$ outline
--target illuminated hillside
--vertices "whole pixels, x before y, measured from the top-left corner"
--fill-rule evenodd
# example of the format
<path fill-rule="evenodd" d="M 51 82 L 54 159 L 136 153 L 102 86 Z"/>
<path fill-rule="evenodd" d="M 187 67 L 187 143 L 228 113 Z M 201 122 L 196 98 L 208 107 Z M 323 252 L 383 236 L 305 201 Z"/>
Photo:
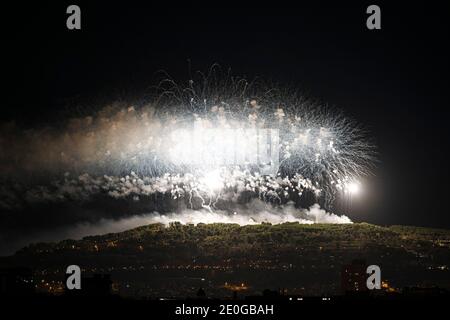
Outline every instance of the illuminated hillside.
<path fill-rule="evenodd" d="M 37 282 L 55 282 L 54 288 L 60 287 L 66 265 L 79 264 L 85 273 L 104 273 L 111 274 L 117 289 L 122 295 L 161 296 L 187 296 L 202 286 L 211 295 L 226 296 L 231 294 L 231 288 L 241 287 L 244 294 L 256 294 L 265 289 L 286 288 L 290 293 L 311 295 L 323 293 L 339 294 L 340 290 L 340 274 L 343 266 L 357 259 L 363 259 L 368 264 L 376 264 L 381 267 L 382 277 L 394 288 L 416 285 L 450 287 L 450 254 L 450 231 L 446 230 L 401 226 L 383 227 L 364 223 L 339 225 L 323 224 L 304 225 L 296 223 L 288 223 L 277 225 L 266 224 L 241 226 L 234 224 L 214 224 L 184 225 L 175 222 L 168 227 L 160 224 L 151 224 L 119 233 L 88 237 L 80 241 L 68 240 L 57 243 L 32 245 L 21 250 L 13 256 L 1 259 L 1 265 L 28 266 L 34 270 Z"/>

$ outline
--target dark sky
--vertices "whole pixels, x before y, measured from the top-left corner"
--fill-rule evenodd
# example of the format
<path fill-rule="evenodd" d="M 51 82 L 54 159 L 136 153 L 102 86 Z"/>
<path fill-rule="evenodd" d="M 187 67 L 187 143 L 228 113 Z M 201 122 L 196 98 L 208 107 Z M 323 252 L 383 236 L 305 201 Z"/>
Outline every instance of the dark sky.
<path fill-rule="evenodd" d="M 341 2 L 296 2 L 294 7 L 264 7 L 230 3 L 226 6 L 179 7 L 172 3 L 163 9 L 152 2 L 112 1 L 96 3 L 75 1 L 41 2 L 30 5 L 23 4 L 2 8 L 2 51 L 7 54 L 3 59 L 2 74 L 6 96 L 2 103 L 1 120 L 14 120 L 29 125 L 58 120 L 59 114 L 75 106 L 90 106 L 118 99 L 138 96 L 153 82 L 155 71 L 163 69 L 176 78 L 187 78 L 189 59 L 193 70 L 205 70 L 214 63 L 233 70 L 234 74 L 251 78 L 255 76 L 295 85 L 310 96 L 343 109 L 345 113 L 361 122 L 369 131 L 378 148 L 379 162 L 374 176 L 365 181 L 363 194 L 356 200 L 350 216 L 353 220 L 384 224 L 407 224 L 450 228 L 450 216 L 447 203 L 449 174 L 447 155 L 450 133 L 448 122 L 449 68 L 449 11 L 442 1 L 429 1 L 418 4 L 397 1 L 395 6 L 387 3 L 358 1 L 353 5 Z M 73 3 L 80 4 L 82 12 L 82 31 L 66 30 L 66 6 Z M 370 31 L 365 26 L 367 5 L 380 4 L 382 12 L 382 30 Z"/>

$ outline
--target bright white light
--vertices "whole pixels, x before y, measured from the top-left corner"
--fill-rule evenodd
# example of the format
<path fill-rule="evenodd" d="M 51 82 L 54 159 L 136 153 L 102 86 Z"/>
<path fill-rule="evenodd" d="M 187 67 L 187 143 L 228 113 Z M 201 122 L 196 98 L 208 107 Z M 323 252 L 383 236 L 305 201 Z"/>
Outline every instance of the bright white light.
<path fill-rule="evenodd" d="M 223 179 L 221 175 L 220 170 L 215 170 L 205 174 L 204 177 L 200 179 L 201 184 L 205 185 L 210 191 L 216 191 L 221 189 L 224 185 Z"/>
<path fill-rule="evenodd" d="M 352 182 L 348 184 L 347 185 L 347 190 L 350 194 L 354 195 L 359 193 L 360 191 L 360 184 L 357 182 Z"/>
<path fill-rule="evenodd" d="M 172 132 L 171 136 L 170 147 L 168 148 L 169 158 L 175 164 L 215 168 L 222 166 L 251 164 L 260 166 L 265 174 L 276 174 L 278 170 L 279 160 L 279 134 L 278 129 L 239 128 L 235 129 L 219 127 L 217 128 L 204 128 L 200 124 L 196 124 L 191 130 L 185 129 L 179 129 Z"/>

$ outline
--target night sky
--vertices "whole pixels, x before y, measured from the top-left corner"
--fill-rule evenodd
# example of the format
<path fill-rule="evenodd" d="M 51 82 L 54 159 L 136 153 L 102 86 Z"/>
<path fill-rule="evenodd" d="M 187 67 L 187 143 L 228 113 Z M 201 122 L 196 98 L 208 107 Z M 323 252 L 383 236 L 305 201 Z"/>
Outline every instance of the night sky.
<path fill-rule="evenodd" d="M 450 132 L 448 123 L 449 31 L 449 12 L 442 1 L 426 2 L 416 5 L 405 2 L 395 6 L 378 2 L 358 1 L 353 5 L 310 2 L 280 9 L 270 7 L 240 6 L 180 7 L 170 3 L 165 9 L 150 3 L 124 1 L 97 3 L 75 1 L 2 7 L 2 51 L 7 55 L 2 59 L 3 95 L 1 121 L 13 120 L 27 127 L 58 122 L 68 113 L 76 114 L 82 110 L 99 108 L 115 100 L 138 99 L 154 82 L 156 71 L 163 69 L 176 79 L 187 80 L 190 70 L 206 70 L 215 62 L 226 68 L 231 68 L 234 74 L 251 78 L 256 76 L 283 84 L 294 85 L 308 96 L 339 108 L 366 127 L 377 147 L 379 160 L 373 176 L 364 181 L 364 189 L 349 215 L 353 220 L 381 224 L 402 224 L 450 228 L 450 217 L 448 208 L 449 180 L 448 151 Z M 82 31 L 66 30 L 66 6 L 79 3 L 82 11 Z M 382 30 L 371 31 L 366 28 L 366 7 L 372 3 L 380 5 L 382 13 Z"/>

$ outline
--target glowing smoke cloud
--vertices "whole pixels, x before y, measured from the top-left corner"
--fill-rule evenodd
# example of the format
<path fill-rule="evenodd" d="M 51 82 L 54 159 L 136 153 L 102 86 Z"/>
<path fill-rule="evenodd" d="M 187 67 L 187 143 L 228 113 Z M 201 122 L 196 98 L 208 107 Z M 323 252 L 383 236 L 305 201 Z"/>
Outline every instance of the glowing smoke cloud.
<path fill-rule="evenodd" d="M 257 224 L 264 222 L 274 224 L 278 224 L 288 222 L 297 222 L 301 224 L 326 223 L 342 224 L 343 223 L 351 223 L 351 220 L 345 216 L 339 216 L 327 212 L 320 208 L 318 204 L 313 205 L 310 209 L 297 210 L 291 202 L 280 208 L 267 207 L 257 200 L 249 205 L 245 210 L 238 212 L 231 215 L 226 212 L 216 211 L 214 212 L 194 210 L 186 210 L 180 213 L 163 214 L 150 217 L 150 221 L 166 224 L 178 221 L 184 224 L 213 223 L 236 223 L 240 225 Z"/>

